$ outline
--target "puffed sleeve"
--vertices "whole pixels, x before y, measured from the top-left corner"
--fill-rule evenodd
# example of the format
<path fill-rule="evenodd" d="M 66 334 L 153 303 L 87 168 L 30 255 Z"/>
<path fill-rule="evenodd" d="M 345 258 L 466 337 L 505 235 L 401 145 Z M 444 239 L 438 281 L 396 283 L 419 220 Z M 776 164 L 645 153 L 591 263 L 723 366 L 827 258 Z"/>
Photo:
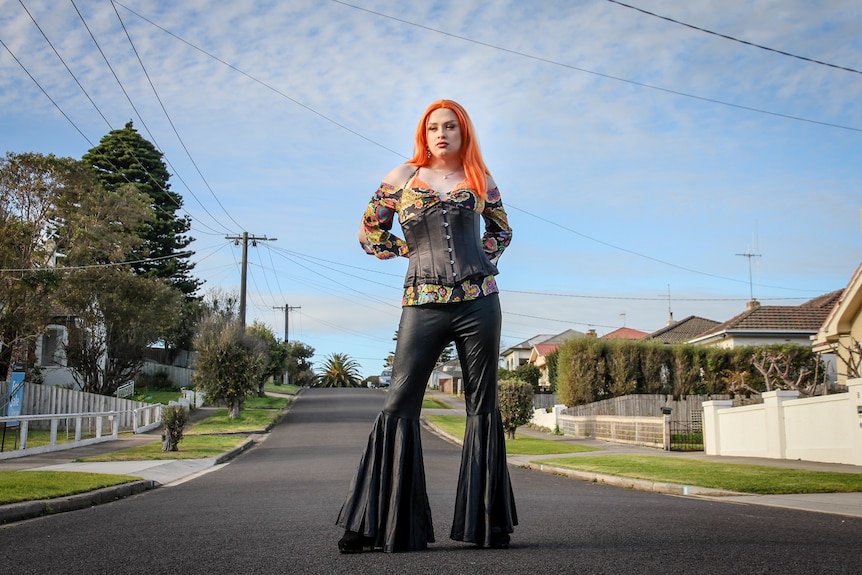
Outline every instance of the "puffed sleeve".
<path fill-rule="evenodd" d="M 408 251 L 406 242 L 390 232 L 397 209 L 401 190 L 384 182 L 380 186 L 371 199 L 363 215 L 361 224 L 367 241 L 361 245 L 365 252 L 380 259 L 389 259 L 401 256 L 406 256 Z"/>
<path fill-rule="evenodd" d="M 508 223 L 507 215 L 503 206 L 499 191 L 496 187 L 487 192 L 484 208 L 482 213 L 485 223 L 485 231 L 483 235 L 483 244 L 484 252 L 492 263 L 496 264 L 500 256 L 509 244 L 512 236 L 512 230 Z"/>

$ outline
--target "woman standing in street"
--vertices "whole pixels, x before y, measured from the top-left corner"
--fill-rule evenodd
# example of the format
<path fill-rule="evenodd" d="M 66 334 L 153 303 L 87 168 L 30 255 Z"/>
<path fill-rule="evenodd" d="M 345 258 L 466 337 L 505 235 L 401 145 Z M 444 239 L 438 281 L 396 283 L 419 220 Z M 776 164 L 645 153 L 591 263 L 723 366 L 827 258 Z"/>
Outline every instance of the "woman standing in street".
<path fill-rule="evenodd" d="M 483 161 L 471 121 L 464 108 L 450 100 L 438 100 L 428 107 L 416 128 L 414 157 L 390 172 L 372 198 L 362 218 L 358 239 L 366 252 L 382 259 L 409 257 L 390 386 L 385 405 L 376 420 L 336 524 L 346 530 L 337 547 L 343 554 L 381 549 L 386 552 L 422 550 L 435 539 L 427 494 L 419 424 L 422 401 L 429 377 L 442 350 L 453 340 L 462 366 L 467 417 L 451 538 L 485 547 L 507 549 L 517 517 L 507 466 L 504 435 L 497 399 L 497 378 L 501 317 L 496 281 L 496 261 L 511 240 L 511 230 L 495 183 Z M 396 213 L 405 238 L 401 239 L 391 232 Z"/>

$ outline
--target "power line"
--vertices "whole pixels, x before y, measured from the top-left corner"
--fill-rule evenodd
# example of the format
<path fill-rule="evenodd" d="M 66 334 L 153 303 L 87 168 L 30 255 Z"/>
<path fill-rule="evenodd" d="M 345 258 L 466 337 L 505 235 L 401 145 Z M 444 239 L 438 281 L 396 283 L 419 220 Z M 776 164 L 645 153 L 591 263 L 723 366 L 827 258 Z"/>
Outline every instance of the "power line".
<path fill-rule="evenodd" d="M 71 0 L 72 4 L 76 11 L 83 25 L 122 92 L 149 136 L 155 147 L 159 149 L 154 136 L 118 76 L 99 43 L 76 4 Z M 229 231 L 228 227 L 223 225 L 207 208 L 185 181 L 180 173 L 171 163 L 169 158 L 163 153 L 166 162 L 172 169 L 175 175 L 183 184 L 204 211 L 214 222 L 225 230 Z M 152 176 L 140 160 L 134 154 L 131 150 L 127 150 L 136 160 L 144 173 L 148 175 L 153 183 L 173 201 L 176 206 L 192 216 L 188 211 L 175 200 L 172 195 L 162 188 L 161 184 Z M 198 223 L 210 229 L 213 234 L 220 235 L 225 232 L 218 232 L 198 219 Z M 113 128 L 109 122 L 109 127 Z"/>
<path fill-rule="evenodd" d="M 112 6 L 134 53 L 154 94 L 170 125 L 186 154 L 193 165 L 218 204 L 229 218 L 237 227 L 242 228 L 242 227 L 225 208 L 212 189 L 192 156 L 188 148 L 180 135 L 157 90 L 124 23 L 113 1 Z"/>
<path fill-rule="evenodd" d="M 661 19 L 702 32 L 760 49 L 797 59 L 833 68 L 858 74 L 862 74 L 862 71 L 851 68 L 838 65 L 776 49 L 703 28 L 696 26 L 668 17 L 657 14 L 632 5 L 626 4 L 617 0 L 606 0 L 609 2 Z"/>
<path fill-rule="evenodd" d="M 112 0 L 112 5 L 118 5 L 124 8 L 139 18 L 145 21 L 194 49 L 213 59 L 272 91 L 299 106 L 336 126 L 372 144 L 397 155 L 401 154 L 385 146 L 342 124 L 294 98 L 265 82 L 220 58 L 188 41 L 176 34 L 159 25 L 131 9 L 119 2 Z"/>
<path fill-rule="evenodd" d="M 593 75 L 604 78 L 683 97 L 762 114 L 829 127 L 858 132 L 862 132 L 862 128 L 848 126 L 770 111 L 755 107 L 732 103 L 712 98 L 692 94 L 607 74 L 568 64 L 563 63 L 547 58 L 496 45 L 399 18 L 348 3 L 341 0 L 329 0 L 335 3 L 364 12 L 460 40 L 548 64 Z"/>

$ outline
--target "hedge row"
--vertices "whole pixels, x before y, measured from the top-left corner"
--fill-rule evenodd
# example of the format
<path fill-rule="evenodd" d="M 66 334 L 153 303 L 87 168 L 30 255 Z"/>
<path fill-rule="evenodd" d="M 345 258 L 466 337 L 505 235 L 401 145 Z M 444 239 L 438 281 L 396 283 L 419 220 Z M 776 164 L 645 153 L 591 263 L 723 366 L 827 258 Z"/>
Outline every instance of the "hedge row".
<path fill-rule="evenodd" d="M 787 352 L 792 358 L 792 370 L 810 370 L 813 377 L 822 372 L 819 368 L 819 357 L 808 347 L 793 345 L 747 346 L 730 349 L 689 345 L 668 345 L 650 341 L 608 340 L 593 338 L 575 338 L 564 343 L 557 351 L 556 364 L 556 377 L 551 380 L 562 403 L 572 406 L 634 393 L 662 393 L 675 396 L 741 393 L 743 382 L 748 390 L 765 391 L 766 383 L 762 374 L 754 367 L 752 360 L 760 351 Z"/>

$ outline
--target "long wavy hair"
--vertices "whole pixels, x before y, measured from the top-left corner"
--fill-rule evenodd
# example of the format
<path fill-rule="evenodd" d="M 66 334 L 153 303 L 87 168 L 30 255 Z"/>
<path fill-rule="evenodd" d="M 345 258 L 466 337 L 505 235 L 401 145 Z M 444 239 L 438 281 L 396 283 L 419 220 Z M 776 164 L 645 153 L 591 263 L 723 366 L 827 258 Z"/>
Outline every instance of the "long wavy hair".
<path fill-rule="evenodd" d="M 491 175 L 483 159 L 474 127 L 465 109 L 459 104 L 451 100 L 441 99 L 430 104 L 421 118 L 416 128 L 414 154 L 406 163 L 419 167 L 425 167 L 431 163 L 427 153 L 428 145 L 426 128 L 430 114 L 438 109 L 445 108 L 454 112 L 460 124 L 462 139 L 460 154 L 467 180 L 471 187 L 477 191 L 479 197 L 484 198 L 487 190 L 487 184 L 486 175 Z"/>

